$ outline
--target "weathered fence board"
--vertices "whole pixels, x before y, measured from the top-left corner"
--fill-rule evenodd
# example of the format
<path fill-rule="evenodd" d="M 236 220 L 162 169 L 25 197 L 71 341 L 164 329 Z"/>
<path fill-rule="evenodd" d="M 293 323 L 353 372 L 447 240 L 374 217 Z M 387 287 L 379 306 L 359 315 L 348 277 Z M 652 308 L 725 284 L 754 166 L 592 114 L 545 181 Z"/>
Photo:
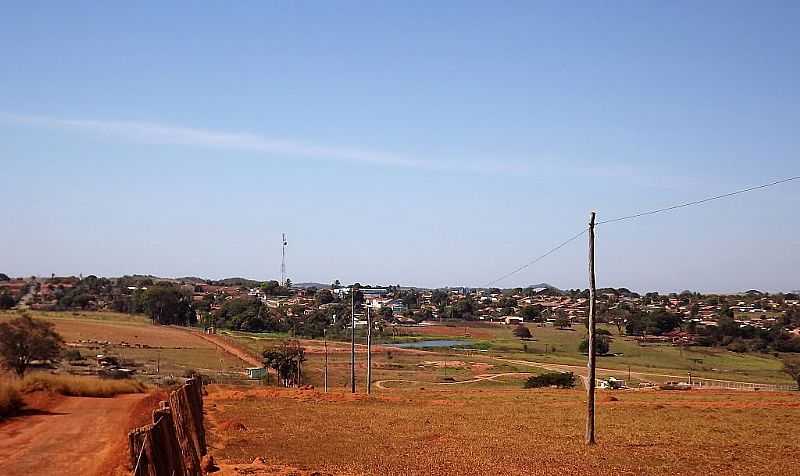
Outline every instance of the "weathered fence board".
<path fill-rule="evenodd" d="M 161 407 L 153 411 L 153 423 L 129 432 L 129 448 L 134 476 L 199 476 L 201 472 L 201 461 L 206 452 L 206 447 L 202 408 L 202 383 L 197 379 L 190 379 L 182 386 L 170 393 L 169 402 L 161 402 Z"/>

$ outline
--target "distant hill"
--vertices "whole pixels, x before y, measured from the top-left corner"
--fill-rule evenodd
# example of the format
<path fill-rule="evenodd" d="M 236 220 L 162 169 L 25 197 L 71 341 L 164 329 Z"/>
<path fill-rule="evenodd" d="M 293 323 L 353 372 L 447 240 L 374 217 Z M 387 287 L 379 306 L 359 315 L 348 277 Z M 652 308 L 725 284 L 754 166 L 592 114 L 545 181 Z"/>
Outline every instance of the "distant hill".
<path fill-rule="evenodd" d="M 561 292 L 562 290 L 558 288 L 547 283 L 541 283 L 539 284 L 527 286 L 527 289 L 547 289 Z"/>
<path fill-rule="evenodd" d="M 255 287 L 260 285 L 262 281 L 253 280 L 245 278 L 237 277 L 232 277 L 219 280 L 213 280 L 212 283 L 216 285 L 233 286 Z"/>
<path fill-rule="evenodd" d="M 327 284 L 312 282 L 305 282 L 301 283 L 292 283 L 292 287 L 305 289 L 312 288 L 322 289 L 323 288 L 328 288 L 332 285 L 331 284 Z"/>
<path fill-rule="evenodd" d="M 179 278 L 175 278 L 175 280 L 182 282 L 198 284 L 202 284 L 206 283 L 207 280 L 199 277 L 177 277 Z"/>

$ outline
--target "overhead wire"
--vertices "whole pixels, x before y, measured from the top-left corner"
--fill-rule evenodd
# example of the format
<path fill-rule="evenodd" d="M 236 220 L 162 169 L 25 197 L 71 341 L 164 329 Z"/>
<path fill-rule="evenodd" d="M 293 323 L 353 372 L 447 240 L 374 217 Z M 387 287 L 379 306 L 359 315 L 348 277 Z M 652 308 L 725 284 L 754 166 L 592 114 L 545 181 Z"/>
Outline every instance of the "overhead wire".
<path fill-rule="evenodd" d="M 760 185 L 702 199 L 678 204 L 662 208 L 640 212 L 629 215 L 606 220 L 598 221 L 595 225 L 600 225 L 634 219 L 687 207 L 701 204 L 741 194 L 770 187 L 795 180 L 800 179 L 800 175 L 791 177 Z"/>
<path fill-rule="evenodd" d="M 598 221 L 596 226 L 630 220 L 688 207 L 702 204 L 721 199 L 778 185 L 796 180 L 800 180 L 800 175 L 790 177 L 771 182 L 701 199 L 677 204 L 661 208 L 639 212 L 632 214 L 611 219 Z M 532 266 L 563 247 L 587 233 L 588 229 L 583 229 L 582 231 L 574 235 L 530 261 L 499 277 L 487 283 L 484 287 L 489 287 Z"/>

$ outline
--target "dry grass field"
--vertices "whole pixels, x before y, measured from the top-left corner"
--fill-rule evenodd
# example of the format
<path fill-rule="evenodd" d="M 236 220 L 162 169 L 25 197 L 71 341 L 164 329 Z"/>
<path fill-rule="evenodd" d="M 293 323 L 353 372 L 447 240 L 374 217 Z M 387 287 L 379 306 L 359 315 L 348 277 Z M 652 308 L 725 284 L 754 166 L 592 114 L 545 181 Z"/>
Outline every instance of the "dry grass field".
<path fill-rule="evenodd" d="M 224 463 L 224 474 L 464 475 L 468 474 L 607 475 L 709 475 L 797 475 L 800 462 L 800 442 L 795 435 L 800 416 L 800 400 L 796 394 L 739 393 L 715 391 L 631 391 L 599 394 L 598 412 L 598 446 L 588 449 L 583 445 L 584 393 L 577 390 L 523 390 L 474 388 L 457 392 L 440 388 L 377 391 L 370 397 L 338 391 L 327 394 L 312 390 L 211 388 L 206 403 L 211 423 L 212 453 Z"/>
<path fill-rule="evenodd" d="M 69 345 L 76 345 L 83 356 L 90 360 L 97 354 L 111 355 L 119 358 L 136 368 L 139 375 L 153 375 L 158 367 L 159 375 L 166 376 L 170 375 L 179 376 L 190 370 L 196 370 L 209 375 L 214 374 L 234 375 L 241 374 L 246 365 L 237 358 L 219 350 L 215 345 L 186 330 L 167 326 L 154 326 L 145 317 L 109 312 L 52 312 L 28 311 L 32 317 L 54 323 L 56 330 Z M 11 319 L 18 316 L 17 312 L 0 312 L 0 320 Z"/>

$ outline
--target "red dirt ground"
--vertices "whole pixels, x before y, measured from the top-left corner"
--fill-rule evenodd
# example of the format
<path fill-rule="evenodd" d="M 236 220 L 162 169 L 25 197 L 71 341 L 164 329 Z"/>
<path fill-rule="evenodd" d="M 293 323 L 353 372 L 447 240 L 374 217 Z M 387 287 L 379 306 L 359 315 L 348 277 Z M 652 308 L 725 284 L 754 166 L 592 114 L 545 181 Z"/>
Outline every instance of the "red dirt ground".
<path fill-rule="evenodd" d="M 160 397 L 146 394 L 124 395 L 111 398 L 64 397 L 47 394 L 34 394 L 26 398 L 27 408 L 23 414 L 0 424 L 0 474 L 29 476 L 62 474 L 66 475 L 101 476 L 130 474 L 126 467 L 128 459 L 126 437 L 128 429 L 146 423 L 151 410 Z"/>

